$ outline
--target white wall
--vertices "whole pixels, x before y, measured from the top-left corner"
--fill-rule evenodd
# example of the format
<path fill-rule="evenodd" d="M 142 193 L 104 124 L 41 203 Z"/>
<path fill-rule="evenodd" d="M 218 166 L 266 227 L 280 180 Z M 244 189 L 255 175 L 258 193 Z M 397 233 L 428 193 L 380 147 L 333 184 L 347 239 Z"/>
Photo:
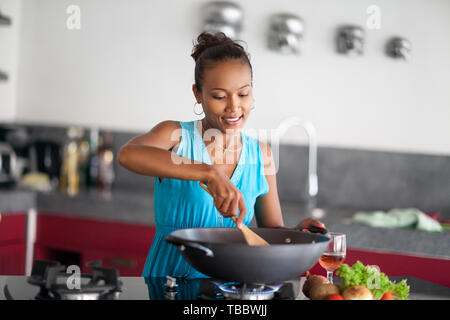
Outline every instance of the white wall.
<path fill-rule="evenodd" d="M 240 37 L 247 42 L 253 64 L 256 108 L 246 128 L 275 128 L 282 119 L 292 115 L 311 120 L 316 126 L 320 145 L 412 152 L 450 154 L 450 1 L 446 0 L 319 0 L 245 0 L 237 1 L 245 11 L 245 29 Z M 91 125 L 127 130 L 146 131 L 158 122 L 167 119 L 188 120 L 196 118 L 192 111 L 194 100 L 191 90 L 194 63 L 190 56 L 193 40 L 201 28 L 200 6 L 207 1 L 185 0 L 23 0 L 23 28 L 21 36 L 19 83 L 16 112 L 18 121 Z M 299 14 L 306 22 L 305 48 L 301 56 L 282 56 L 268 51 L 265 46 L 269 16 L 284 11 Z M 367 31 L 366 53 L 363 58 L 349 59 L 335 53 L 334 42 L 336 27 L 344 23 L 353 23 L 363 26 Z M 384 55 L 385 40 L 395 35 L 405 36 L 413 43 L 412 60 L 407 63 L 394 61 Z M 66 7 L 72 3 L 81 7 L 81 30 L 69 31 L 66 27 Z M 367 30 L 367 8 L 372 3 L 381 7 L 381 30 Z M 284 142 L 305 142 L 293 127 L 284 138 Z"/>
<path fill-rule="evenodd" d="M 11 26 L 0 26 L 0 70 L 8 74 L 8 82 L 0 81 L 0 121 L 11 122 L 15 119 L 17 90 L 17 72 L 19 53 L 20 24 L 21 12 L 21 0 L 0 0 L 0 9 L 3 14 L 11 18 L 12 22 Z"/>

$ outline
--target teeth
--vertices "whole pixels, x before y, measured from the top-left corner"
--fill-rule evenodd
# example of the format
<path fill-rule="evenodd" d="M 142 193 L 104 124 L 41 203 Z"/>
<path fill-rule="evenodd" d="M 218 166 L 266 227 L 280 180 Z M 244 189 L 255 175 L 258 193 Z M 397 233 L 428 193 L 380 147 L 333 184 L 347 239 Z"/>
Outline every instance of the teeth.
<path fill-rule="evenodd" d="M 224 120 L 232 122 L 235 121 L 236 121 L 241 117 L 236 117 L 238 118 L 224 118 Z"/>

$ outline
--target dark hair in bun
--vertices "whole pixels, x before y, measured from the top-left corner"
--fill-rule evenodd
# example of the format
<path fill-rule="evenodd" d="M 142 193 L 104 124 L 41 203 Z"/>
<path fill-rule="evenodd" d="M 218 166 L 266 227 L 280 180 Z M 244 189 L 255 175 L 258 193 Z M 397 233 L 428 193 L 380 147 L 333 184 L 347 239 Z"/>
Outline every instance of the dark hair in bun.
<path fill-rule="evenodd" d="M 195 69 L 195 84 L 198 90 L 201 92 L 203 83 L 203 76 L 205 68 L 211 67 L 215 62 L 235 59 L 242 60 L 243 62 L 248 64 L 252 73 L 252 68 L 249 57 L 244 48 L 244 47 L 237 42 L 229 38 L 222 32 L 214 34 L 203 32 L 197 37 L 197 44 L 195 44 L 191 55 L 196 62 Z"/>

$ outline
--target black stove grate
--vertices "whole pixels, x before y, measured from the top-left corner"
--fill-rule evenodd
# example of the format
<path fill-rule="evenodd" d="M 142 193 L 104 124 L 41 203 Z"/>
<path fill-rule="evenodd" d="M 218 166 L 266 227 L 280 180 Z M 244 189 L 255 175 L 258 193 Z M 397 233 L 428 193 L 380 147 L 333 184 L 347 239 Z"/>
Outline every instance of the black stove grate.
<path fill-rule="evenodd" d="M 82 299 L 91 299 L 104 300 L 117 299 L 122 287 L 122 283 L 120 280 L 118 269 L 102 267 L 100 262 L 96 261 L 95 264 L 89 263 L 87 265 L 92 267 L 92 274 L 80 274 L 80 284 L 79 288 L 69 288 L 67 281 L 72 274 L 65 273 L 66 267 L 58 262 L 49 260 L 35 260 L 33 267 L 31 276 L 27 278 L 27 282 L 33 285 L 39 286 L 40 290 L 35 299 L 40 300 Z"/>
<path fill-rule="evenodd" d="M 295 295 L 293 285 L 288 282 L 276 285 L 257 285 L 247 284 L 247 285 L 235 282 L 230 282 L 226 283 L 209 279 L 205 279 L 201 282 L 197 299 L 204 300 L 216 300 L 239 299 L 239 296 L 243 297 L 245 300 L 252 299 L 251 294 L 260 295 L 267 295 L 274 300 L 295 300 Z M 224 289 L 231 293 L 230 295 L 224 295 Z M 243 288 L 246 292 L 243 294 L 238 290 Z M 254 299 L 264 299 L 262 296 Z"/>

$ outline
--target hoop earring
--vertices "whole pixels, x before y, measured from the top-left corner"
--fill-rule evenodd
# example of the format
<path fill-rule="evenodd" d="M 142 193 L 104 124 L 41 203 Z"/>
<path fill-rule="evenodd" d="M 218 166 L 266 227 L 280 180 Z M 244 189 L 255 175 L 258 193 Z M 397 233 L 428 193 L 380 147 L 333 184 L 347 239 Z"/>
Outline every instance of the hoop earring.
<path fill-rule="evenodd" d="M 193 110 L 194 114 L 199 115 L 203 114 L 204 113 L 203 110 L 199 113 L 197 113 L 195 108 L 197 104 L 200 104 L 196 102 L 195 101 Z"/>

